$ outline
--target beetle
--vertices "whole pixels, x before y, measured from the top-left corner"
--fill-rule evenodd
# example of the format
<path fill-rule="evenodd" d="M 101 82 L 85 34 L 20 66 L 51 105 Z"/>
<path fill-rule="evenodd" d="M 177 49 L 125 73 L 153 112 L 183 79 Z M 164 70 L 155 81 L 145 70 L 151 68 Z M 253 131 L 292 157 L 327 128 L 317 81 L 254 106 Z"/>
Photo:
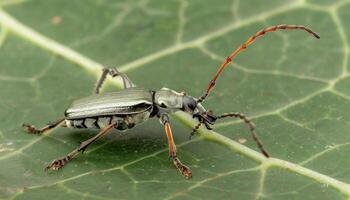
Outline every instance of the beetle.
<path fill-rule="evenodd" d="M 184 177 L 188 178 L 192 177 L 192 173 L 189 168 L 181 162 L 177 156 L 176 147 L 173 138 L 169 117 L 169 115 L 177 111 L 183 111 L 193 116 L 199 122 L 192 130 L 191 135 L 195 134 L 202 124 L 209 130 L 215 124 L 217 120 L 231 117 L 235 118 L 239 118 L 247 124 L 253 139 L 264 156 L 270 157 L 269 153 L 265 150 L 255 131 L 255 124 L 242 114 L 235 112 L 216 115 L 210 110 L 206 110 L 201 104 L 213 90 L 217 80 L 220 75 L 236 55 L 243 51 L 259 37 L 264 35 L 269 32 L 273 32 L 279 30 L 290 30 L 295 29 L 304 30 L 319 39 L 321 37 L 309 28 L 301 25 L 288 25 L 282 24 L 268 27 L 259 31 L 251 37 L 228 56 L 209 83 L 203 95 L 198 98 L 195 98 L 184 93 L 180 93 L 167 88 L 163 88 L 157 91 L 136 87 L 126 75 L 120 72 L 115 68 L 104 68 L 94 90 L 94 95 L 74 101 L 66 110 L 63 117 L 41 128 L 37 128 L 33 125 L 27 124 L 22 125 L 28 133 L 41 134 L 60 125 L 64 127 L 73 128 L 96 128 L 101 130 L 97 135 L 81 143 L 79 147 L 75 149 L 67 155 L 53 161 L 45 169 L 58 170 L 87 148 L 92 143 L 98 139 L 106 135 L 114 128 L 122 131 L 133 128 L 136 125 L 140 124 L 153 117 L 159 118 L 160 122 L 164 126 L 167 137 L 170 157 L 175 167 Z M 121 78 L 125 89 L 119 91 L 101 94 L 100 90 L 104 82 L 108 75 Z"/>

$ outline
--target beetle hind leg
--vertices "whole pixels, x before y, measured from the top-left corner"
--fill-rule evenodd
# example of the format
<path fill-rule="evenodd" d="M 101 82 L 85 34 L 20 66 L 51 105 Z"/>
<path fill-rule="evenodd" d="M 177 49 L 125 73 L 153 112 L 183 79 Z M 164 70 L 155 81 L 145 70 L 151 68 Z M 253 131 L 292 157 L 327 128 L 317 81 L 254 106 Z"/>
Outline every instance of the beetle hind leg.
<path fill-rule="evenodd" d="M 81 143 L 79 147 L 75 149 L 66 156 L 55 160 L 49 165 L 45 168 L 46 171 L 50 169 L 53 170 L 57 170 L 61 168 L 75 157 L 81 153 L 82 152 L 84 152 L 87 147 L 95 141 L 100 138 L 106 135 L 110 132 L 110 130 L 116 127 L 117 123 L 115 122 L 110 124 L 101 130 L 98 134 L 91 138 Z"/>
<path fill-rule="evenodd" d="M 61 118 L 53 122 L 50 122 L 48 125 L 41 128 L 36 128 L 34 125 L 23 123 L 22 126 L 25 130 L 27 133 L 36 134 L 41 134 L 45 132 L 54 128 L 62 123 L 65 119 L 64 117 L 62 118 Z"/>

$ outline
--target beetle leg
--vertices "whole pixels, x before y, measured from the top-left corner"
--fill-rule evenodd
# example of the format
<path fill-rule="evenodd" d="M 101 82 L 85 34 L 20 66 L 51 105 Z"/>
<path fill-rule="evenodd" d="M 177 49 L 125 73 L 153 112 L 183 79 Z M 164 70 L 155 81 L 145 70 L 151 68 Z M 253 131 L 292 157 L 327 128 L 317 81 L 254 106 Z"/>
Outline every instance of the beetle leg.
<path fill-rule="evenodd" d="M 51 164 L 46 167 L 45 170 L 50 170 L 48 169 L 56 170 L 60 169 L 62 167 L 71 160 L 82 152 L 92 143 L 98 139 L 108 134 L 110 130 L 114 128 L 117 124 L 116 122 L 115 122 L 111 124 L 102 129 L 98 134 L 91 138 L 81 143 L 80 146 L 71 152 L 66 156 L 62 158 L 54 160 Z"/>
<path fill-rule="evenodd" d="M 165 131 L 167 135 L 168 143 L 169 147 L 169 151 L 170 157 L 174 165 L 178 170 L 181 174 L 187 178 L 191 178 L 192 177 L 192 173 L 189 168 L 185 165 L 181 163 L 181 162 L 177 157 L 176 150 L 176 146 L 174 142 L 172 133 L 171 126 L 169 122 L 169 119 L 167 115 L 162 115 L 160 119 L 164 126 L 165 127 Z"/>
<path fill-rule="evenodd" d="M 103 68 L 102 71 L 102 73 L 98 81 L 97 82 L 95 89 L 95 93 L 98 94 L 100 93 L 100 90 L 108 74 L 113 77 L 117 77 L 117 76 L 121 77 L 123 82 L 124 88 L 127 88 L 134 87 L 134 85 L 128 77 L 124 74 L 120 72 L 115 68 Z"/>
<path fill-rule="evenodd" d="M 22 126 L 25 130 L 27 132 L 33 134 L 41 134 L 45 132 L 54 128 L 60 124 L 66 119 L 64 117 L 59 119 L 54 122 L 50 123 L 46 126 L 39 129 L 34 126 L 35 125 L 27 124 L 23 123 Z"/>
<path fill-rule="evenodd" d="M 246 123 L 250 130 L 251 134 L 251 135 L 253 139 L 256 143 L 257 146 L 265 157 L 270 157 L 269 153 L 265 150 L 262 143 L 258 137 L 256 133 L 256 127 L 254 123 L 247 118 L 242 114 L 237 112 L 233 112 L 235 113 L 225 113 L 219 116 L 217 116 L 217 119 L 221 119 L 229 117 L 239 118 L 245 122 L 243 123 Z"/>

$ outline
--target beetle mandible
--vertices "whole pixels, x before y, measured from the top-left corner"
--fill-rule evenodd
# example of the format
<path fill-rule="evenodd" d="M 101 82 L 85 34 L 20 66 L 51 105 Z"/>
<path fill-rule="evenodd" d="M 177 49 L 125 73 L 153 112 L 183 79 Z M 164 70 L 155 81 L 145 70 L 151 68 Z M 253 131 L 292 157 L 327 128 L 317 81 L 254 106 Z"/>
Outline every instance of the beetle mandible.
<path fill-rule="evenodd" d="M 229 64 L 235 56 L 244 50 L 259 37 L 267 33 L 285 29 L 290 30 L 295 29 L 304 30 L 319 39 L 319 35 L 307 27 L 300 25 L 286 25 L 281 25 L 271 26 L 257 32 L 228 56 L 209 83 L 203 95 L 197 98 L 165 88 L 155 91 L 136 87 L 126 75 L 113 68 L 104 68 L 102 74 L 95 87 L 94 95 L 74 101 L 66 110 L 63 117 L 48 125 L 39 129 L 32 125 L 26 124 L 22 125 L 28 133 L 39 134 L 54 128 L 59 125 L 70 128 L 97 128 L 102 130 L 97 135 L 81 143 L 79 147 L 74 150 L 64 157 L 55 160 L 44 169 L 58 170 L 87 148 L 92 143 L 98 139 L 106 135 L 114 128 L 120 130 L 126 130 L 144 122 L 149 118 L 153 117 L 157 117 L 164 126 L 168 141 L 170 158 L 178 171 L 187 178 L 192 177 L 192 173 L 188 167 L 180 162 L 177 156 L 175 143 L 174 142 L 169 119 L 170 114 L 180 110 L 184 112 L 188 113 L 198 120 L 198 125 L 193 128 L 191 135 L 193 135 L 203 123 L 207 129 L 211 129 L 211 125 L 214 125 L 217 120 L 230 117 L 239 118 L 247 124 L 253 139 L 264 156 L 269 157 L 268 153 L 263 147 L 262 143 L 258 138 L 255 131 L 255 124 L 242 114 L 234 112 L 220 115 L 216 115 L 211 111 L 204 108 L 201 103 L 204 101 L 214 88 L 217 79 L 223 71 Z M 108 93 L 100 94 L 100 90 L 108 74 L 113 77 L 120 77 L 123 81 L 124 89 L 120 91 Z"/>

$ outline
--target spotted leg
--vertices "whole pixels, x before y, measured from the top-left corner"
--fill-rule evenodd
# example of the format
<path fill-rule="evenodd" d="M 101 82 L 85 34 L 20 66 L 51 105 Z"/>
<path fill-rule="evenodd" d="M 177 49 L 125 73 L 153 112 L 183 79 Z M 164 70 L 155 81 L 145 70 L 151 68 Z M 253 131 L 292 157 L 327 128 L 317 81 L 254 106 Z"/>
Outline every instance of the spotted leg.
<path fill-rule="evenodd" d="M 41 128 L 36 128 L 34 125 L 23 123 L 22 126 L 25 130 L 27 132 L 33 134 L 41 134 L 45 132 L 54 128 L 62 123 L 65 119 L 64 117 L 59 119 L 54 122 L 48 124 L 48 125 Z"/>
<path fill-rule="evenodd" d="M 98 81 L 97 82 L 94 93 L 99 94 L 100 92 L 100 90 L 108 74 L 113 77 L 117 77 L 117 76 L 121 77 L 121 78 L 123 82 L 124 88 L 127 88 L 134 87 L 134 85 L 128 77 L 124 74 L 120 72 L 115 68 L 103 68 L 102 71 L 102 73 Z"/>
<path fill-rule="evenodd" d="M 163 124 L 165 128 L 165 131 L 167 135 L 169 150 L 170 158 L 178 171 L 186 178 L 190 178 L 192 177 L 192 173 L 188 167 L 187 166 L 182 164 L 181 161 L 177 158 L 176 147 L 175 143 L 174 142 L 172 133 L 171 126 L 169 122 L 169 117 L 166 115 L 162 115 L 160 118 L 160 119 Z"/>
<path fill-rule="evenodd" d="M 116 122 L 115 122 L 111 124 L 102 129 L 97 135 L 81 143 L 79 147 L 71 152 L 66 156 L 62 158 L 54 160 L 51 164 L 46 167 L 45 170 L 50 170 L 48 169 L 56 170 L 60 169 L 62 167 L 70 161 L 75 157 L 85 150 L 89 145 L 98 139 L 106 135 L 110 132 L 110 130 L 114 128 L 117 124 Z"/>

